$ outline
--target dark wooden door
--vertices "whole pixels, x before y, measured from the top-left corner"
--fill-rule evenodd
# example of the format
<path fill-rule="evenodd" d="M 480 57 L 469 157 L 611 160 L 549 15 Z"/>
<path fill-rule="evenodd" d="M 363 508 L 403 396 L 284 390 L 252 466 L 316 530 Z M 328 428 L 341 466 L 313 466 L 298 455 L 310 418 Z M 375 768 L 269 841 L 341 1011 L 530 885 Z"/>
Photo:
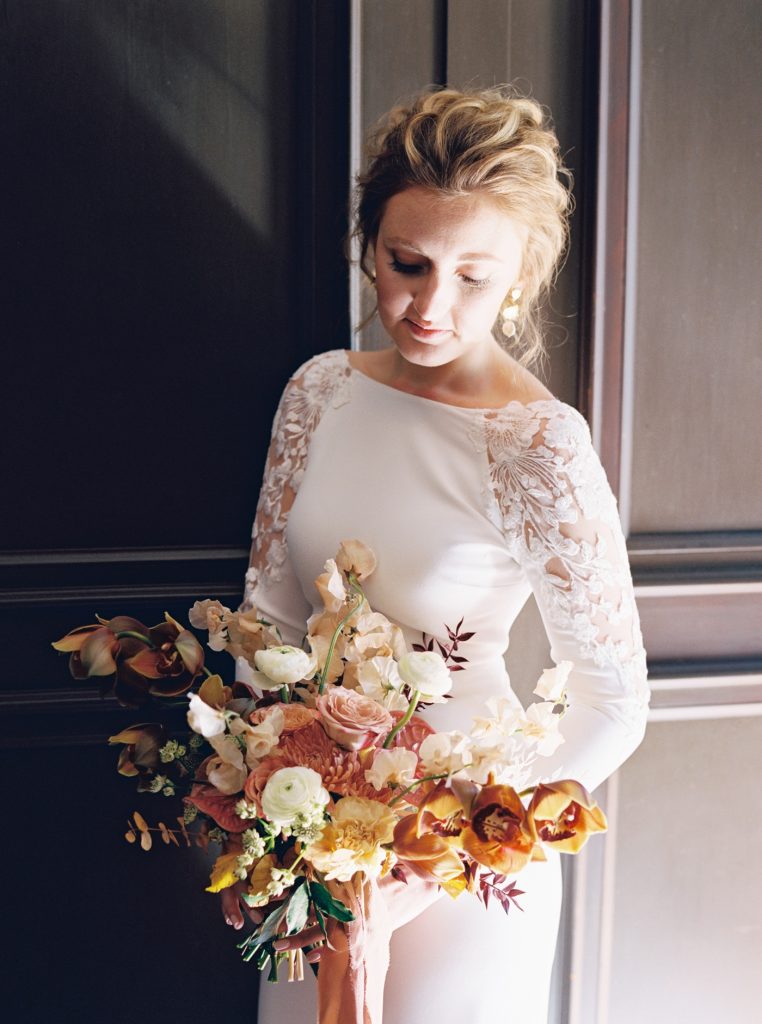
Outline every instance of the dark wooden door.
<path fill-rule="evenodd" d="M 241 964 L 207 883 L 204 854 L 162 847 L 145 854 L 123 842 L 124 821 L 137 804 L 133 784 L 119 777 L 104 737 L 141 718 L 71 679 L 49 642 L 95 616 L 127 611 L 153 624 L 168 610 L 182 618 L 195 598 L 215 595 L 234 606 L 240 597 L 249 534 L 273 412 L 287 375 L 314 352 L 349 343 L 347 277 L 341 254 L 348 183 L 348 4 L 287 0 L 163 0 L 7 0 L 0 25 L 0 94 L 2 98 L 2 242 L 6 256 L 0 296 L 4 339 L 2 532 L 0 557 L 5 865 L 6 1007 L 25 1022 L 204 1020 L 255 1021 L 257 970 Z"/>

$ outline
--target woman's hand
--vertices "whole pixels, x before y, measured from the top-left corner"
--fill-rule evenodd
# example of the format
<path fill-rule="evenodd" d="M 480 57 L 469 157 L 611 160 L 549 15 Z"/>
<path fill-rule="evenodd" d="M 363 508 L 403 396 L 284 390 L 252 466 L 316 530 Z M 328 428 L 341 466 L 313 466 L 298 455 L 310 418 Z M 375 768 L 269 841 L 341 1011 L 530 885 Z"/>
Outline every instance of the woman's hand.
<path fill-rule="evenodd" d="M 260 924 L 265 916 L 257 909 L 249 907 L 241 898 L 242 894 L 246 891 L 247 885 L 244 880 L 221 891 L 221 907 L 226 924 L 237 930 L 241 929 L 244 923 L 244 911 L 253 924 Z"/>
<path fill-rule="evenodd" d="M 374 901 L 372 928 L 381 942 L 388 942 L 393 931 L 412 920 L 434 903 L 444 891 L 435 883 L 425 881 L 408 870 L 406 874 L 407 882 L 401 881 L 389 873 L 378 882 L 368 883 L 377 887 L 379 898 Z M 324 934 L 317 924 L 291 936 L 283 937 L 275 941 L 274 946 L 277 951 L 286 951 L 314 947 L 305 951 L 305 958 L 311 963 L 318 963 L 326 953 L 330 954 L 331 949 L 323 944 Z M 328 883 L 335 896 L 346 903 L 347 884 Z M 329 941 L 333 938 L 329 929 Z"/>

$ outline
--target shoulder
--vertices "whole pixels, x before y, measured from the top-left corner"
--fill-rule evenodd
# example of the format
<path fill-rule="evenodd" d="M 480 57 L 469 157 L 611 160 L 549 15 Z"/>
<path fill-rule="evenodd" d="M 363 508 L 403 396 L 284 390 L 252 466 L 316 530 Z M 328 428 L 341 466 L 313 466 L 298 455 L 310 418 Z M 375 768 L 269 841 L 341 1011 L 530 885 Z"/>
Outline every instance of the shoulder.
<path fill-rule="evenodd" d="M 341 379 L 348 376 L 350 369 L 347 350 L 337 349 L 316 354 L 300 365 L 294 372 L 289 379 L 287 387 L 295 385 L 303 388 L 331 378 Z"/>
<path fill-rule="evenodd" d="M 488 460 L 491 489 L 501 514 L 503 527 L 522 536 L 528 520 L 534 524 L 536 532 L 554 537 L 562 525 L 592 519 L 613 523 L 617 521 L 616 502 L 592 440 L 588 424 L 576 409 L 556 398 L 537 400 L 525 405 L 513 403 L 504 409 L 486 413 L 482 428 L 483 446 Z"/>

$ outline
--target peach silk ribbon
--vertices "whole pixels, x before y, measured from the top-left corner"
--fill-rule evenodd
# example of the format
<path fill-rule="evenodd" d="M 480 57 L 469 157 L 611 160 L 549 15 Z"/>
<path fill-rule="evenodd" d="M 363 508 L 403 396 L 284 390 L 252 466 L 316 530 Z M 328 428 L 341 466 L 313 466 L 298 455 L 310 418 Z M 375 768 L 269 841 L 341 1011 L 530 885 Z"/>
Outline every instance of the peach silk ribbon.
<path fill-rule="evenodd" d="M 407 884 L 388 875 L 378 883 L 357 873 L 350 882 L 330 882 L 331 892 L 351 910 L 356 920 L 344 925 L 329 918 L 327 947 L 321 957 L 317 980 L 318 994 L 318 1024 L 382 1024 L 384 985 L 389 965 L 389 947 L 392 931 L 410 921 L 441 896 L 442 890 L 435 884 L 410 875 Z"/>

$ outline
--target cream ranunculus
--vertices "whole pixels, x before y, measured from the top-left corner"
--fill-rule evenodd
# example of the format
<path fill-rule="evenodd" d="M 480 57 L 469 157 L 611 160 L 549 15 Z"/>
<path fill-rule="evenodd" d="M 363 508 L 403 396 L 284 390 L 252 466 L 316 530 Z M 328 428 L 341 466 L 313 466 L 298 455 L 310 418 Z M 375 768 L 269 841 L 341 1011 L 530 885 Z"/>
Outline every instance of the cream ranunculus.
<path fill-rule="evenodd" d="M 320 872 L 324 872 L 327 880 L 349 881 L 358 870 L 370 878 L 378 878 L 388 855 L 382 844 L 392 842 L 397 817 L 387 806 L 377 801 L 359 797 L 347 796 L 337 802 L 332 820 L 326 827 L 320 839 L 305 848 L 304 858 Z"/>
<path fill-rule="evenodd" d="M 187 715 L 188 724 L 192 730 L 208 739 L 224 732 L 226 727 L 226 717 L 224 711 L 218 708 L 210 706 L 196 693 L 190 695 L 190 705 Z"/>
<path fill-rule="evenodd" d="M 312 656 L 300 649 L 289 645 L 282 645 L 257 651 L 254 657 L 257 671 L 253 682 L 263 690 L 278 689 L 285 685 L 291 685 L 306 678 L 315 672 L 315 661 Z"/>
<path fill-rule="evenodd" d="M 439 654 L 433 651 L 414 651 L 406 653 L 399 661 L 399 673 L 402 679 L 406 683 L 415 691 L 419 691 L 422 699 L 427 702 L 443 703 L 445 694 L 452 688 L 452 678 L 444 660 Z"/>
<path fill-rule="evenodd" d="M 299 816 L 312 817 L 318 808 L 324 807 L 330 801 L 330 795 L 323 786 L 322 777 L 315 771 L 306 767 L 297 766 L 278 769 L 269 778 L 262 794 L 261 801 L 264 816 L 272 822 L 282 827 L 292 825 Z"/>

